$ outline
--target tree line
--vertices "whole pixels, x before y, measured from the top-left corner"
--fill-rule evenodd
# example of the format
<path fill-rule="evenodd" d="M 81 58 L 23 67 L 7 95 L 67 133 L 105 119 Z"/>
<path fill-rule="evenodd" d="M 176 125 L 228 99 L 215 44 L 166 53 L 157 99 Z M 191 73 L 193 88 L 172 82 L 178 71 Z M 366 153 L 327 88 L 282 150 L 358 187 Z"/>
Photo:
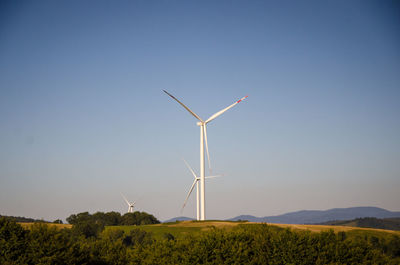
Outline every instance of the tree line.
<path fill-rule="evenodd" d="M 100 223 L 106 226 L 125 225 L 136 225 L 155 224 L 161 222 L 157 218 L 152 215 L 145 212 L 141 212 L 137 211 L 132 213 L 126 213 L 122 215 L 118 212 L 113 211 L 104 213 L 102 212 L 97 212 L 93 214 L 87 213 L 89 212 L 84 212 L 76 214 L 71 215 L 66 219 L 69 224 L 75 224 L 90 221 Z"/>
<path fill-rule="evenodd" d="M 196 235 L 192 234 L 175 238 L 168 233 L 164 238 L 157 239 L 149 232 L 136 228 L 126 232 L 117 228 L 97 230 L 94 234 L 87 234 L 79 228 L 80 222 L 74 223 L 71 229 L 61 229 L 41 223 L 37 223 L 26 229 L 13 221 L 1 217 L 0 222 L 0 264 L 381 264 L 400 264 L 400 237 L 396 235 L 387 233 L 375 234 L 368 233 L 322 232 L 318 233 L 285 229 L 264 224 L 239 225 L 230 230 L 214 228 Z M 87 214 L 78 214 L 70 220 L 74 222 Z"/>
<path fill-rule="evenodd" d="M 24 217 L 18 216 L 8 216 L 0 215 L 0 218 L 3 217 L 10 220 L 17 222 L 22 222 L 20 223 L 27 222 L 31 223 L 34 222 L 49 222 L 41 219 L 36 219 Z"/>
<path fill-rule="evenodd" d="M 92 214 L 85 212 L 80 213 L 71 215 L 66 219 L 68 223 L 73 225 L 72 230 L 78 234 L 82 234 L 86 237 L 96 236 L 103 230 L 105 226 L 132 225 L 141 225 L 156 224 L 161 222 L 152 215 L 145 212 L 141 212 L 137 211 L 132 213 L 126 213 L 122 215 L 118 212 L 106 212 L 108 213 L 98 212 Z"/>

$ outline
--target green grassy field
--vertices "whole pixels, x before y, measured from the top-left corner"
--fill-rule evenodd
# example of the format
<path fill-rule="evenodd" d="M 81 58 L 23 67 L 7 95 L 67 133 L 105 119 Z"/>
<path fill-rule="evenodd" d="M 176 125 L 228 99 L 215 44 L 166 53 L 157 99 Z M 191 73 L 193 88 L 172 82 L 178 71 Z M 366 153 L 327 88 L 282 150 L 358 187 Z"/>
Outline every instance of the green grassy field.
<path fill-rule="evenodd" d="M 178 238 L 189 234 L 194 235 L 201 233 L 202 231 L 206 231 L 215 228 L 229 230 L 238 225 L 255 225 L 258 223 L 244 222 L 218 221 L 185 221 L 181 222 L 176 222 L 151 225 L 129 226 L 110 226 L 105 229 L 120 229 L 126 232 L 128 232 L 134 229 L 141 229 L 147 232 L 151 232 L 156 239 L 164 237 L 167 233 L 171 234 L 176 238 Z M 273 226 L 277 226 L 283 228 L 289 228 L 295 230 L 307 230 L 313 232 L 318 232 L 332 230 L 336 233 L 341 231 L 346 232 L 355 236 L 359 234 L 361 235 L 370 234 L 368 235 L 382 236 L 386 234 L 395 234 L 400 236 L 400 231 L 385 230 L 379 229 L 362 228 L 343 226 L 310 225 L 301 225 L 279 224 L 267 224 Z"/>
<path fill-rule="evenodd" d="M 176 238 L 178 238 L 190 234 L 195 235 L 203 231 L 206 231 L 214 228 L 218 228 L 229 229 L 239 224 L 243 224 L 245 222 L 238 222 L 216 221 L 186 221 L 182 222 L 178 222 L 157 224 L 151 225 L 129 226 L 110 226 L 105 229 L 120 229 L 124 231 L 124 232 L 128 232 L 134 229 L 141 229 L 147 232 L 151 232 L 155 238 L 162 238 L 167 233 L 171 234 Z"/>
<path fill-rule="evenodd" d="M 200 232 L 202 228 L 196 227 L 175 227 L 152 225 L 142 225 L 138 226 L 114 226 L 106 227 L 107 231 L 109 229 L 118 229 L 122 230 L 127 233 L 132 230 L 136 229 L 140 229 L 153 234 L 155 238 L 159 239 L 163 237 L 167 233 L 171 234 L 176 238 L 184 235 L 191 234 L 196 234 Z"/>
<path fill-rule="evenodd" d="M 238 225 L 254 225 L 258 223 L 246 222 L 220 221 L 215 220 L 213 221 L 186 221 L 167 223 L 149 225 L 129 226 L 107 226 L 105 230 L 116 229 L 120 229 L 127 233 L 135 229 L 140 229 L 153 234 L 154 238 L 159 239 L 163 238 L 167 234 L 172 234 L 176 239 L 187 235 L 195 235 L 214 228 L 219 228 L 229 230 Z M 269 225 L 284 228 L 289 228 L 293 230 L 307 230 L 313 232 L 318 232 L 332 230 L 336 233 L 341 232 L 346 232 L 349 236 L 366 235 L 381 237 L 390 234 L 394 234 L 400 236 L 400 231 L 366 228 L 352 227 L 348 226 L 314 225 L 283 224 L 267 224 Z M 45 223 L 47 224 L 61 229 L 64 228 L 71 228 L 72 226 L 68 224 L 59 224 Z M 34 223 L 19 223 L 27 230 Z"/>

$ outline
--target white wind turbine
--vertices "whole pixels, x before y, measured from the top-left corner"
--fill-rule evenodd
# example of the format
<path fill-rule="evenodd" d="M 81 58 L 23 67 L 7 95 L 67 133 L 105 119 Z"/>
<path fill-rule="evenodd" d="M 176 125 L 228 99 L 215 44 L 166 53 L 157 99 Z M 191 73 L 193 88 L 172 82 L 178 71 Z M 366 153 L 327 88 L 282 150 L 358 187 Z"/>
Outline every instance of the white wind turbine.
<path fill-rule="evenodd" d="M 197 216 L 197 220 L 200 220 L 200 205 L 199 194 L 200 196 L 199 189 L 199 185 L 198 183 L 200 179 L 195 173 L 188 163 L 183 159 L 183 160 L 190 171 L 194 177 L 194 181 L 189 191 L 182 207 L 181 211 L 181 213 L 186 205 L 187 201 L 190 196 L 191 192 L 192 192 L 195 185 L 196 185 L 197 194 L 196 196 L 196 200 L 197 212 L 196 210 Z M 223 176 L 221 175 L 217 175 L 213 176 L 206 176 L 205 179 L 213 178 Z"/>
<path fill-rule="evenodd" d="M 124 199 L 125 201 L 128 205 L 128 213 L 133 213 L 134 206 L 136 202 L 130 203 L 121 192 L 121 195 Z"/>
<path fill-rule="evenodd" d="M 207 134 L 206 125 L 213 120 L 246 98 L 246 96 L 237 101 L 231 105 L 214 114 L 204 121 L 196 114 L 176 98 L 167 92 L 168 91 L 163 90 L 165 93 L 175 100 L 180 104 L 190 113 L 198 120 L 197 125 L 200 126 L 200 191 L 201 189 L 200 195 L 200 199 L 201 213 L 200 220 L 205 220 L 205 175 L 204 168 L 205 170 L 204 153 L 204 140 L 206 147 L 209 169 L 211 172 L 211 168 L 208 147 Z"/>

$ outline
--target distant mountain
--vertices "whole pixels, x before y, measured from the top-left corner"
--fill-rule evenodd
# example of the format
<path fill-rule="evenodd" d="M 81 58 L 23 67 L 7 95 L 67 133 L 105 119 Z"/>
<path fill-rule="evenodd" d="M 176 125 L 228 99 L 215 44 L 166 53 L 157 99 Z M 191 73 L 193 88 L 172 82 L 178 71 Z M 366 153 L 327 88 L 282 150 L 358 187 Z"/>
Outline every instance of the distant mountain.
<path fill-rule="evenodd" d="M 228 220 L 234 221 L 241 220 L 247 220 L 251 222 L 283 223 L 288 224 L 310 224 L 321 223 L 329 221 L 338 220 L 348 220 L 367 217 L 384 218 L 400 217 L 400 212 L 392 212 L 381 208 L 375 207 L 353 207 L 349 208 L 337 208 L 326 210 L 305 210 L 294 212 L 287 213 L 282 215 L 274 216 L 261 217 L 257 217 L 249 215 L 241 215 Z"/>
<path fill-rule="evenodd" d="M 327 225 L 348 226 L 354 227 L 373 228 L 384 229 L 395 230 L 400 231 L 400 218 L 385 218 L 381 219 L 372 217 L 366 217 L 364 218 L 359 218 L 351 220 L 331 221 L 326 222 L 322 223 L 318 223 L 318 225 Z"/>
<path fill-rule="evenodd" d="M 187 217 L 181 216 L 182 217 L 177 217 L 167 220 L 163 221 L 163 223 L 166 223 L 180 221 L 186 221 L 195 220 L 195 219 Z"/>

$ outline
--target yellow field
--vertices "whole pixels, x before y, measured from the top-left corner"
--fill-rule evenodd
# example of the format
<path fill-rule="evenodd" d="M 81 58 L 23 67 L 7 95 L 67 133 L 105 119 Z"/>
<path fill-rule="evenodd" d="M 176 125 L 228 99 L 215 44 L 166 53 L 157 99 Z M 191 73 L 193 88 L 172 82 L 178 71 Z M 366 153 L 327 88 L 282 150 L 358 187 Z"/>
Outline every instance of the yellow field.
<path fill-rule="evenodd" d="M 42 223 L 50 226 L 54 226 L 61 229 L 64 228 L 70 228 L 73 226 L 69 224 L 64 224 L 48 223 Z M 30 229 L 28 228 L 34 224 L 34 223 L 19 222 L 18 224 L 20 224 L 23 228 L 28 229 Z"/>
<path fill-rule="evenodd" d="M 400 235 L 400 231 L 388 230 L 381 229 L 367 228 L 354 227 L 346 226 L 339 226 L 319 225 L 309 225 L 289 224 L 267 224 L 269 225 L 273 225 L 285 228 L 289 228 L 297 230 L 309 230 L 313 232 L 317 232 L 331 230 L 334 230 L 335 233 L 343 231 L 346 232 L 354 230 L 374 231 L 381 232 L 387 232 L 395 234 Z"/>
<path fill-rule="evenodd" d="M 197 227 L 201 228 L 206 227 L 214 227 L 218 228 L 225 227 L 223 228 L 236 226 L 240 224 L 252 224 L 254 223 L 246 222 L 241 222 L 221 221 L 184 221 L 180 222 L 167 224 L 158 224 L 154 226 L 159 226 L 178 227 Z"/>
<path fill-rule="evenodd" d="M 170 223 L 164 223 L 151 225 L 133 226 L 119 226 L 113 228 L 119 228 L 125 230 L 129 230 L 135 228 L 139 228 L 144 229 L 150 231 L 158 230 L 163 231 L 167 231 L 169 227 L 172 230 L 180 231 L 184 233 L 189 233 L 192 231 L 204 231 L 208 230 L 212 228 L 222 228 L 227 229 L 231 228 L 240 224 L 250 225 L 255 224 L 259 224 L 261 223 L 249 222 L 242 222 L 220 221 L 180 221 L 182 222 Z M 382 229 L 366 228 L 343 226 L 315 225 L 286 224 L 279 224 L 267 223 L 267 225 L 276 226 L 284 228 L 289 228 L 295 230 L 308 230 L 312 232 L 318 232 L 332 230 L 336 233 L 343 231 L 345 232 L 357 230 L 360 231 L 365 231 L 384 232 L 389 233 L 396 234 L 400 236 L 400 231 L 386 230 Z M 64 228 L 70 228 L 73 226 L 69 224 L 65 224 L 43 223 L 47 225 L 54 226 L 61 229 Z M 18 223 L 22 226 L 27 229 L 35 223 Z"/>
<path fill-rule="evenodd" d="M 389 230 L 369 228 L 365 228 L 345 226 L 314 225 L 289 224 L 281 224 L 267 223 L 267 225 L 276 226 L 284 228 L 289 228 L 295 230 L 308 230 L 312 232 L 318 232 L 332 230 L 337 233 L 342 231 L 346 232 L 354 230 L 374 231 L 379 232 L 386 232 L 395 234 L 400 235 L 400 231 Z M 179 222 L 170 224 L 165 224 L 151 225 L 154 226 L 183 227 L 204 228 L 200 230 L 206 230 L 212 227 L 221 228 L 227 228 L 239 225 L 240 224 L 249 224 L 247 225 L 255 224 L 259 224 L 261 223 L 249 222 L 240 222 L 218 221 L 206 221 L 202 222 L 194 221 L 183 221 Z"/>

